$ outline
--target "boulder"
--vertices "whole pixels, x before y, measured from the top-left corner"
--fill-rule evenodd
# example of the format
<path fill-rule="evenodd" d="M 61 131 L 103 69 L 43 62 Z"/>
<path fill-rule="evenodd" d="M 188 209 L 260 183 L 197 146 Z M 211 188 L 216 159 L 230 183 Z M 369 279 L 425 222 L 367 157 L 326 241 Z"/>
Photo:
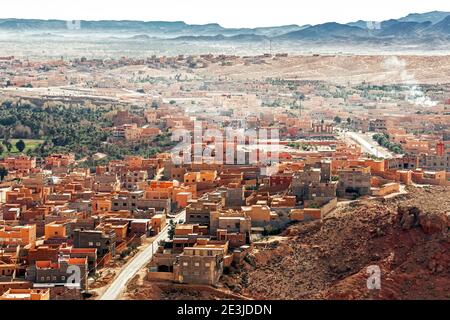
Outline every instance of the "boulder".
<path fill-rule="evenodd" d="M 403 230 L 407 230 L 418 226 L 419 224 L 419 215 L 421 214 L 421 210 L 414 206 L 412 207 L 398 207 L 397 213 L 399 222 Z"/>
<path fill-rule="evenodd" d="M 421 227 L 426 234 L 429 234 L 440 233 L 448 230 L 449 221 L 448 220 L 448 214 L 438 213 L 431 213 L 429 214 L 420 214 L 419 219 L 419 223 Z"/>

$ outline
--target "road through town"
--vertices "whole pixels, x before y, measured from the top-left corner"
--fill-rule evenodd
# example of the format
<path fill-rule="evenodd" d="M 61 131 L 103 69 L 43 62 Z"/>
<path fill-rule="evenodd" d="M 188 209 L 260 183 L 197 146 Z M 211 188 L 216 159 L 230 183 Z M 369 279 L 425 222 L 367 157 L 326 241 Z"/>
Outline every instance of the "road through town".
<path fill-rule="evenodd" d="M 373 140 L 370 134 L 366 134 L 355 132 L 344 132 L 343 134 L 345 138 L 351 139 L 354 143 L 355 142 L 361 146 L 364 152 L 369 153 L 376 157 L 381 158 L 391 158 L 393 157 L 391 153 L 383 147 L 379 146 L 377 142 Z"/>
<path fill-rule="evenodd" d="M 140 252 L 127 263 L 119 274 L 113 281 L 107 289 L 99 299 L 100 300 L 116 300 L 120 295 L 125 288 L 127 283 L 132 279 L 134 275 L 148 263 L 151 259 L 154 253 L 157 249 L 159 242 L 168 238 L 169 225 L 167 225 L 156 237 L 150 245 Z M 185 209 L 182 212 L 176 215 L 173 219 L 173 221 L 178 223 L 183 220 L 185 222 Z"/>

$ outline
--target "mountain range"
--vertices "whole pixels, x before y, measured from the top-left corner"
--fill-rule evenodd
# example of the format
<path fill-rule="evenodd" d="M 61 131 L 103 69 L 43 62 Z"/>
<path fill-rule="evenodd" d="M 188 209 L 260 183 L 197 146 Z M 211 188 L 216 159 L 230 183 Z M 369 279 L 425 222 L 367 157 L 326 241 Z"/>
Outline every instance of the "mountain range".
<path fill-rule="evenodd" d="M 288 25 L 271 27 L 249 28 L 226 28 L 215 23 L 200 25 L 190 24 L 180 21 L 171 22 L 163 21 L 134 21 L 124 20 L 80 21 L 80 29 L 68 28 L 67 22 L 62 20 L 12 19 L 0 19 L 0 32 L 34 32 L 38 34 L 56 35 L 92 33 L 101 33 L 119 35 L 123 35 L 128 39 L 145 41 L 151 38 L 159 38 L 177 41 L 237 41 L 248 42 L 273 40 L 284 41 L 310 41 L 337 42 L 341 41 L 362 42 L 391 42 L 403 41 L 415 43 L 434 41 L 446 42 L 450 40 L 450 12 L 434 11 L 425 13 L 414 13 L 398 19 L 394 19 L 378 22 L 365 21 L 361 20 L 344 24 L 331 22 L 315 25 Z"/>

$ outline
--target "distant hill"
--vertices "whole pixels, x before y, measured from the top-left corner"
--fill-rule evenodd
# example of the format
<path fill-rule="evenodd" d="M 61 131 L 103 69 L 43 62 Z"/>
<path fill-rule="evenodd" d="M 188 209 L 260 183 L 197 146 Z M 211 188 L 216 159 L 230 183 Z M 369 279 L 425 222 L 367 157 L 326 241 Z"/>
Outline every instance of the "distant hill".
<path fill-rule="evenodd" d="M 271 38 L 265 36 L 252 34 L 240 34 L 232 36 L 225 36 L 221 34 L 213 36 L 184 36 L 176 37 L 169 40 L 180 41 L 235 41 L 250 42 L 268 40 Z"/>
<path fill-rule="evenodd" d="M 298 39 L 302 40 L 307 39 L 326 39 L 354 37 L 366 37 L 370 34 L 367 29 L 332 22 L 313 26 L 298 31 L 294 31 L 277 37 L 277 39 L 286 40 L 294 40 Z"/>
<path fill-rule="evenodd" d="M 151 37 L 145 34 L 138 34 L 140 35 L 135 35 L 129 38 L 129 39 L 136 40 L 147 40 L 151 39 Z"/>
<path fill-rule="evenodd" d="M 397 20 L 389 20 L 381 23 L 380 29 L 376 30 L 378 36 L 387 36 L 410 37 L 415 37 L 420 36 L 422 32 L 426 32 L 426 29 L 432 25 L 432 22 L 428 21 L 422 22 L 401 22 Z"/>
<path fill-rule="evenodd" d="M 347 39 L 352 42 L 359 41 L 378 41 L 386 38 L 391 39 L 418 41 L 427 41 L 427 37 L 432 36 L 447 39 L 450 34 L 450 13 L 434 11 L 429 13 L 419 14 L 412 14 L 400 19 L 394 19 L 378 22 L 365 21 L 361 20 L 347 24 L 331 23 L 327 23 L 308 27 L 302 30 L 288 33 L 278 36 L 277 39 L 284 40 L 338 40 Z"/>
<path fill-rule="evenodd" d="M 410 14 L 405 17 L 398 19 L 398 21 L 403 22 L 424 22 L 429 21 L 433 24 L 434 24 L 441 21 L 450 15 L 450 12 L 434 11 L 431 12 L 419 14 L 416 13 Z"/>
<path fill-rule="evenodd" d="M 214 36 L 221 34 L 231 36 L 241 34 L 245 34 L 267 36 L 274 36 L 308 27 L 306 26 L 302 27 L 295 25 L 278 26 L 274 27 L 246 28 L 225 28 L 215 23 L 200 25 L 191 25 L 181 21 L 170 22 L 160 21 L 152 21 L 148 22 L 140 21 L 127 21 L 123 20 L 119 21 L 110 20 L 94 21 L 90 21 L 80 20 L 81 31 L 89 31 L 112 32 L 116 31 L 129 32 L 139 32 L 163 36 L 164 35 L 171 36 L 175 35 L 182 36 Z M 67 22 L 60 20 L 45 20 L 23 19 L 0 19 L 0 30 L 17 31 L 34 31 L 38 30 L 53 31 L 51 30 L 63 31 L 68 30 Z"/>
<path fill-rule="evenodd" d="M 290 25 L 270 27 L 250 28 L 226 28 L 216 23 L 200 25 L 186 23 L 182 21 L 134 21 L 124 20 L 80 21 L 80 30 L 73 30 L 64 20 L 8 19 L 0 19 L 0 31 L 17 32 L 32 32 L 36 35 L 62 35 L 70 32 L 80 34 L 93 32 L 108 34 L 111 38 L 124 34 L 128 39 L 144 41 L 156 38 L 183 41 L 203 41 L 207 42 L 222 41 L 230 41 L 251 42 L 266 41 L 270 39 L 282 41 L 318 41 L 331 43 L 335 41 L 347 41 L 351 43 L 363 43 L 367 42 L 388 44 L 400 41 L 404 43 L 427 43 L 431 40 L 443 43 L 450 40 L 450 12 L 434 11 L 425 13 L 413 13 L 401 18 L 377 22 L 373 22 L 360 20 L 344 24 L 333 22 L 316 25 Z"/>
<path fill-rule="evenodd" d="M 428 31 L 434 33 L 441 34 L 445 34 L 449 36 L 450 36 L 450 15 L 449 15 L 441 21 L 431 26 Z"/>

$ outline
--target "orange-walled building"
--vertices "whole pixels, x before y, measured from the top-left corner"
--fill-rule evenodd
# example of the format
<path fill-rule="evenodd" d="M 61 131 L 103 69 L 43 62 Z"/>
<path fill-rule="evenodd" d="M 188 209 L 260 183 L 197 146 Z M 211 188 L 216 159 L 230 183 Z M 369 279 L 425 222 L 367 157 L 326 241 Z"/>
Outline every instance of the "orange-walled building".
<path fill-rule="evenodd" d="M 162 214 L 155 214 L 151 219 L 151 223 L 153 231 L 157 234 L 166 226 L 166 215 Z"/>
<path fill-rule="evenodd" d="M 0 244 L 7 245 L 21 245 L 23 246 L 30 245 L 34 248 L 36 241 L 36 225 L 27 225 L 25 226 L 16 226 L 12 227 L 8 226 L 0 226 Z"/>
<path fill-rule="evenodd" d="M 177 204 L 179 208 L 183 208 L 187 206 L 190 200 L 192 200 L 192 193 L 190 192 L 177 192 L 175 196 L 175 201 Z"/>
<path fill-rule="evenodd" d="M 92 212 L 93 214 L 97 214 L 111 211 L 112 205 L 111 197 L 109 196 L 98 196 L 92 198 Z"/>
<path fill-rule="evenodd" d="M 66 167 L 75 162 L 75 155 L 73 154 L 53 154 L 45 158 L 45 164 L 50 167 Z"/>
<path fill-rule="evenodd" d="M 46 288 L 48 289 L 10 289 L 5 292 L 0 296 L 0 300 L 50 300 L 50 289 Z"/>
<path fill-rule="evenodd" d="M 17 157 L 10 157 L 5 159 L 5 163 L 7 164 L 7 168 L 10 170 L 17 170 L 21 172 L 27 172 L 32 169 L 37 167 L 36 166 L 36 158 L 31 158 L 27 156 L 21 156 Z"/>
<path fill-rule="evenodd" d="M 21 188 L 6 192 L 6 203 L 9 204 L 18 204 L 23 205 L 27 207 L 31 207 L 33 203 L 33 197 L 32 190 L 24 187 Z"/>
<path fill-rule="evenodd" d="M 64 223 L 59 223 L 55 221 L 56 222 L 52 222 L 45 225 L 45 232 L 44 236 L 46 240 L 54 238 L 64 238 L 67 236 L 66 231 L 66 227 Z"/>
<path fill-rule="evenodd" d="M 145 160 L 141 157 L 135 156 L 126 156 L 124 160 L 125 165 L 130 168 L 141 168 L 143 164 L 143 160 Z"/>
<path fill-rule="evenodd" d="M 150 184 L 146 187 L 145 194 L 145 198 L 148 199 L 172 199 L 172 193 L 174 186 L 174 182 L 170 181 L 158 181 L 154 180 L 150 182 Z"/>
<path fill-rule="evenodd" d="M 383 160 L 365 159 L 362 159 L 358 160 L 352 160 L 348 161 L 348 165 L 351 166 L 357 166 L 370 167 L 370 172 L 374 173 L 381 172 L 385 171 L 385 163 Z"/>

